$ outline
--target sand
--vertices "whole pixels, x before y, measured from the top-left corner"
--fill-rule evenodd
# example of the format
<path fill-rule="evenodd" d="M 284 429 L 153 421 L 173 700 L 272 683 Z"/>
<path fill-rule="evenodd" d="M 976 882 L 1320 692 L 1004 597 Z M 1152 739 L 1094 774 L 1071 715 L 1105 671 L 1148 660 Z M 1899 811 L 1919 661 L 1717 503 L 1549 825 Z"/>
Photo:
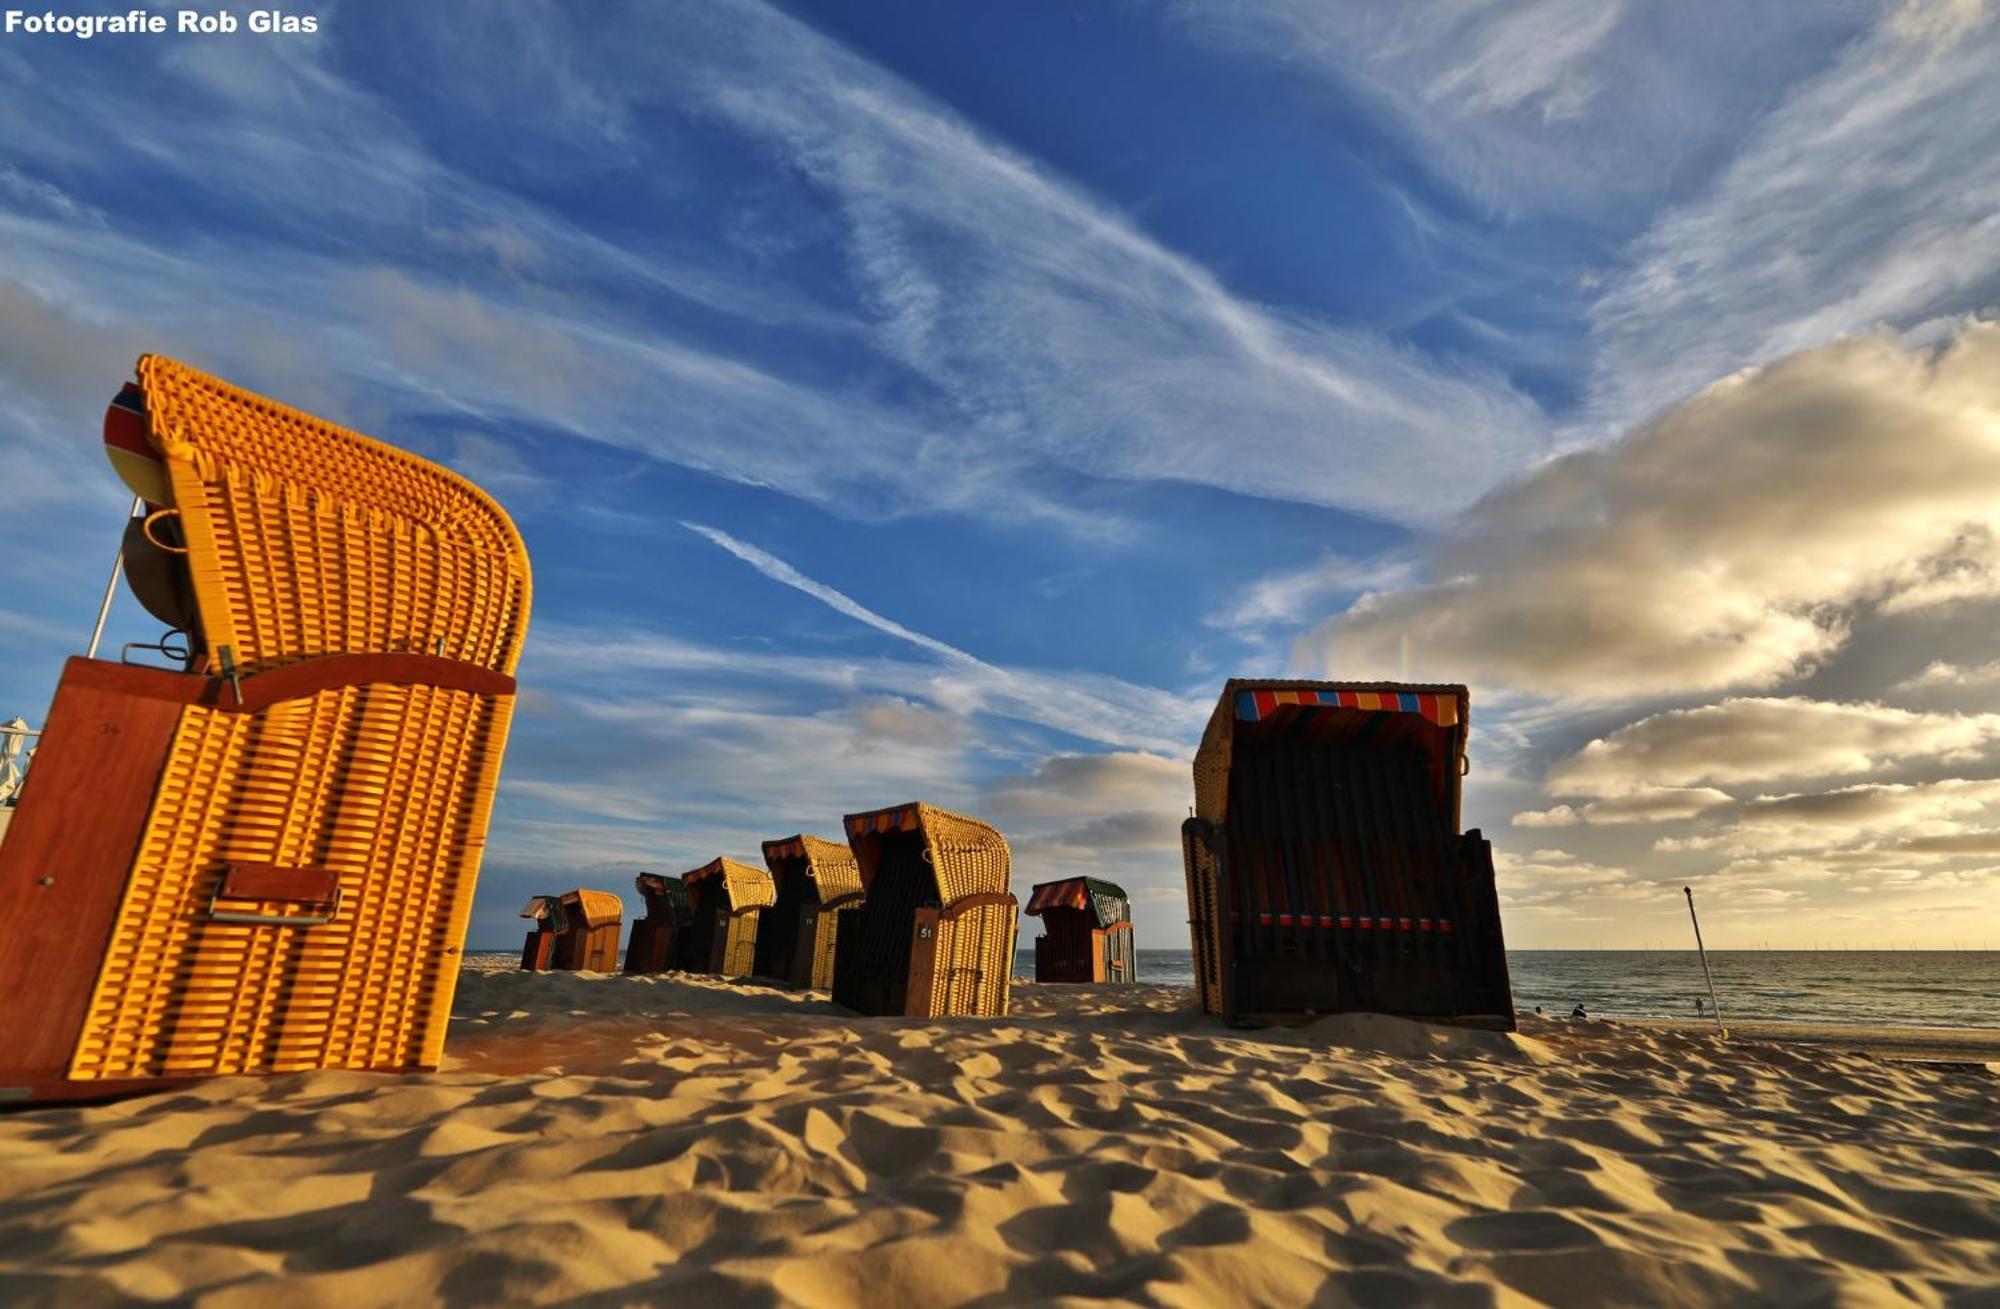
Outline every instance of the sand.
<path fill-rule="evenodd" d="M 845 1018 L 820 999 L 700 980 L 521 974 L 473 964 L 461 988 L 448 1068 L 432 1076 L 311 1075 L 221 1081 L 113 1105 L 0 1114 L 0 1303 L 15 1306 L 174 1300 L 208 1305 L 545 1304 L 907 1305 L 1108 1299 L 1157 1304 L 2000 1304 L 2000 1070 L 1969 1062 L 1943 1070 L 1816 1048 L 1614 1024 L 1537 1021 L 1513 1036 L 1349 1015 L 1282 1032 L 1234 1033 L 1190 1012 L 1186 990 L 1020 987 L 1010 1019 L 943 1023 Z"/>

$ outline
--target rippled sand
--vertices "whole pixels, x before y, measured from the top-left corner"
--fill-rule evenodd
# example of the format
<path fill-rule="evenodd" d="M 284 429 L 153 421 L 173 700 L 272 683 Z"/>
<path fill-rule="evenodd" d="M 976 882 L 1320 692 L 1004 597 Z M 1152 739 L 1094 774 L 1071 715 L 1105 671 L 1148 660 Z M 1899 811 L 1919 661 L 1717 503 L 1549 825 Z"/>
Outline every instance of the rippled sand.
<path fill-rule="evenodd" d="M 337 1073 L 215 1083 L 109 1106 L 0 1115 L 0 1304 L 72 1306 L 170 1298 L 214 1306 L 551 1303 L 902 1305 L 1108 1297 L 1155 1304 L 2000 1304 L 2000 1075 L 1975 1063 L 1944 1072 L 1819 1049 L 1609 1025 L 1544 1023 L 1513 1037 L 1350 1016 L 1283 1033 L 1233 1033 L 1187 1011 L 1188 992 L 1155 986 L 1096 992 L 1020 985 L 1010 1019 L 943 1023 L 845 1018 L 822 1000 L 699 980 L 520 974 L 481 962 L 464 979 L 445 1072 L 401 1079 Z"/>

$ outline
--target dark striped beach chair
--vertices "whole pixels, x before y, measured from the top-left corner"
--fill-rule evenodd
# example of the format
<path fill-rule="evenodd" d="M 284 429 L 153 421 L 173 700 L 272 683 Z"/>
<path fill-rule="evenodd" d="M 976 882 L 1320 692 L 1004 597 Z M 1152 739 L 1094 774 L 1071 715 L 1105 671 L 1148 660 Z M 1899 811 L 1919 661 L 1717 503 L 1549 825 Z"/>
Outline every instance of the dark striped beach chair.
<path fill-rule="evenodd" d="M 838 935 L 852 921 L 864 900 L 858 863 L 850 846 L 806 834 L 765 842 L 761 848 L 775 884 L 775 904 L 760 916 L 755 974 L 801 988 L 831 990 Z"/>
<path fill-rule="evenodd" d="M 1228 683 L 1205 733 L 1194 763 L 1196 814 L 1184 826 L 1184 849 L 1198 989 L 1203 1008 L 1238 1024 L 1357 1009 L 1512 1029 L 1513 1009 L 1489 844 L 1477 831 L 1459 832 L 1461 779 L 1465 770 L 1468 699 L 1464 686 L 1235 680 Z"/>
<path fill-rule="evenodd" d="M 756 945 L 763 913 L 775 902 L 775 888 L 769 871 L 722 857 L 684 875 L 691 920 L 683 950 L 683 969 L 733 978 L 752 975 Z"/>
<path fill-rule="evenodd" d="M 643 872 L 636 879 L 636 886 L 646 910 L 644 918 L 634 923 L 622 968 L 628 974 L 658 973 L 681 968 L 682 948 L 690 921 L 687 890 L 683 878 Z"/>
<path fill-rule="evenodd" d="M 1137 980 L 1137 963 L 1129 898 L 1120 886 L 1098 878 L 1074 877 L 1035 885 L 1024 913 L 1043 919 L 1043 934 L 1035 940 L 1037 983 L 1129 983 Z"/>
<path fill-rule="evenodd" d="M 846 817 L 845 828 L 858 863 L 865 898 L 850 932 L 845 924 L 837 947 L 833 999 L 862 1014 L 920 1017 L 1001 1016 L 1008 1010 L 1019 903 L 1009 890 L 1010 855 L 1006 840 L 989 824 L 925 804 L 913 803 Z"/>

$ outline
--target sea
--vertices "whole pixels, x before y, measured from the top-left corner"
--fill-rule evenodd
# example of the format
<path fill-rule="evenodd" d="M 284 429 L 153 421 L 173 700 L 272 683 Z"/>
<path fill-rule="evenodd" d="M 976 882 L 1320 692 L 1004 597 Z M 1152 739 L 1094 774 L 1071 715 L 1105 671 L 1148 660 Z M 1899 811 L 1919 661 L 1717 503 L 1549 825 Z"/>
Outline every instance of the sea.
<path fill-rule="evenodd" d="M 1710 951 L 1716 997 L 1726 1018 L 1903 1026 L 2000 1027 L 2000 951 Z M 1542 1006 L 1551 1014 L 1567 1015 L 1580 1003 L 1591 1016 L 1694 1017 L 1696 998 L 1708 999 L 1700 961 L 1693 951 L 1570 951 L 1524 950 L 1507 953 L 1515 1004 L 1523 1012 Z M 1193 965 L 1190 951 L 1139 950 L 1139 981 L 1192 987 Z M 1016 954 L 1016 975 L 1033 976 L 1033 951 Z"/>

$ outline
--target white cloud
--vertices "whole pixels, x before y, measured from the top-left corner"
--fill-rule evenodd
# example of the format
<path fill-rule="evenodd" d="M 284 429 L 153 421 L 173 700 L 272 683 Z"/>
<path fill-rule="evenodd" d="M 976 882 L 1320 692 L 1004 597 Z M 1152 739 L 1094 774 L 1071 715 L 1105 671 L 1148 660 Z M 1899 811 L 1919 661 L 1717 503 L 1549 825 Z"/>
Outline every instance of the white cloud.
<path fill-rule="evenodd" d="M 783 560 L 715 528 L 687 522 L 688 527 L 773 580 L 802 591 L 844 615 L 931 654 L 949 671 L 947 676 L 928 679 L 926 690 L 937 702 L 957 713 L 991 712 L 1032 722 L 1090 740 L 1166 753 L 1176 751 L 1197 735 L 1206 716 L 1201 706 L 1177 696 L 1098 675 L 1053 673 L 1000 667 L 879 615 L 841 592 L 805 576 Z M 1179 739 L 1164 733 L 1176 727 L 1185 735 Z"/>
<path fill-rule="evenodd" d="M 1581 824 L 1608 826 L 1675 821 L 1693 818 L 1734 802 L 1728 794 L 1712 788 L 1657 788 L 1631 791 L 1578 806 L 1562 804 L 1547 810 L 1516 813 L 1511 820 L 1514 827 L 1557 827 Z"/>
<path fill-rule="evenodd" d="M 1328 83 L 1344 98 L 1359 98 L 1410 140 L 1425 163 L 1492 209 L 1512 213 L 1553 212 L 1572 219 L 1651 203 L 1703 179 L 1766 103 L 1872 17 L 1874 6 L 1849 2 L 1803 6 L 1771 0 L 1733 4 L 1725 11 L 1602 0 L 1399 0 L 1394 4 L 1341 6 L 1318 0 L 1268 0 L 1251 6 L 1182 1 L 1173 12 L 1188 33 L 1267 59 L 1283 73 Z"/>
<path fill-rule="evenodd" d="M 978 441 L 1003 442 L 1057 464 L 1100 476 L 1197 481 L 1255 495 L 1341 506 L 1396 519 L 1431 518 L 1460 507 L 1543 441 L 1539 410 L 1495 375 L 1446 368 L 1373 335 L 1271 310 L 1235 297 L 1210 271 L 1160 245 L 1129 220 L 1066 181 L 979 134 L 936 104 L 775 11 L 740 6 L 713 20 L 732 51 L 726 75 L 704 80 L 713 110 L 735 127 L 774 142 L 803 174 L 838 200 L 852 269 L 871 298 L 877 347 L 933 383 Z"/>
<path fill-rule="evenodd" d="M 941 104 L 774 8 L 744 3 L 581 17 L 546 6 L 468 24 L 414 21 L 399 36 L 453 97 L 509 132 L 512 169 L 614 167 L 660 180 L 634 204 L 668 205 L 681 139 L 666 124 L 691 115 L 747 153 L 773 154 L 800 207 L 848 270 L 849 286 L 799 288 L 796 269 L 741 250 L 693 252 L 650 229 L 608 239 L 445 154 L 389 100 L 342 78 L 327 43 L 238 43 L 159 56 L 174 95 L 142 93 L 139 79 L 84 86 L 61 65 L 27 66 L 0 108 L 0 136 L 22 147 L 0 192 L 0 241 L 60 288 L 62 302 L 105 317 L 153 307 L 158 339 L 306 404 L 271 358 L 272 342 L 308 342 L 314 370 L 441 406 L 535 422 L 856 513 L 960 512 L 993 517 L 1041 516 L 1089 535 L 1118 525 L 1061 503 L 1058 469 L 1102 478 L 1182 480 L 1404 519 L 1437 517 L 1469 501 L 1545 441 L 1539 408 L 1494 373 L 1444 365 L 1375 335 L 1252 304 L 1085 192 L 980 133 Z M 191 198 L 225 206 L 252 230 L 205 241 L 115 214 L 86 237 L 38 200 L 41 174 L 95 179 L 110 165 L 74 142 L 113 136 Z M 514 93 L 494 103 L 495 66 Z"/>
<path fill-rule="evenodd" d="M 2000 779 L 1947 779 L 1933 782 L 1866 784 L 1826 791 L 1758 797 L 1744 805 L 1731 825 L 1713 833 L 1656 842 L 1656 850 L 1715 850 L 1743 856 L 1812 851 L 1823 852 L 1891 842 L 1906 850 L 1919 841 L 1942 843 L 1931 852 L 1949 853 L 1952 840 L 1974 831 L 1984 834 L 2000 824 Z"/>
<path fill-rule="evenodd" d="M 1600 345 L 1590 403 L 1598 418 L 1613 428 L 1634 421 L 1719 375 L 1884 324 L 1907 328 L 1944 315 L 1981 311 L 2000 303 L 2000 152 L 1993 148 L 1991 124 L 2000 120 L 2000 25 L 1985 4 L 1913 3 L 1880 7 L 1875 28 L 1794 92 L 1751 131 L 1712 189 L 1661 217 L 1642 238 L 1593 311 Z"/>
<path fill-rule="evenodd" d="M 2000 589 L 2000 326 L 1967 325 L 1940 351 L 1907 349 L 1880 335 L 1841 342 L 1718 382 L 1612 446 L 1555 459 L 1483 501 L 1432 558 L 1426 585 L 1371 594 L 1297 643 L 1294 657 L 1307 668 L 1394 667 L 1405 641 L 1414 641 L 1428 675 L 1487 681 L 1553 699 L 1598 700 L 1772 685 L 1811 667 L 1843 647 L 1856 609 L 1919 596 L 1944 571 L 1954 572 L 1961 590 Z"/>
<path fill-rule="evenodd" d="M 1888 763 L 1931 758 L 1962 763 L 2000 740 L 2000 714 L 1970 715 L 1916 712 L 1873 703 L 1840 703 L 1793 698 L 1733 698 L 1711 705 L 1651 715 L 1595 740 L 1548 770 L 1546 788 L 1555 795 L 1633 796 L 1647 794 L 1651 788 L 1741 784 L 1870 772 Z"/>
<path fill-rule="evenodd" d="M 1948 688 L 1959 688 L 1989 686 L 2000 682 L 2000 659 L 1976 665 L 1963 666 L 1940 660 L 1927 665 L 1920 672 L 1895 684 L 1891 689 L 1900 692 L 1917 692 Z"/>
<path fill-rule="evenodd" d="M 1242 632 L 1303 622 L 1324 612 L 1327 601 L 1334 596 L 1388 588 L 1408 583 L 1416 569 L 1413 560 L 1391 557 L 1368 560 L 1349 559 L 1329 552 L 1315 564 L 1258 578 L 1244 589 L 1232 607 L 1205 620 L 1209 626 Z"/>

